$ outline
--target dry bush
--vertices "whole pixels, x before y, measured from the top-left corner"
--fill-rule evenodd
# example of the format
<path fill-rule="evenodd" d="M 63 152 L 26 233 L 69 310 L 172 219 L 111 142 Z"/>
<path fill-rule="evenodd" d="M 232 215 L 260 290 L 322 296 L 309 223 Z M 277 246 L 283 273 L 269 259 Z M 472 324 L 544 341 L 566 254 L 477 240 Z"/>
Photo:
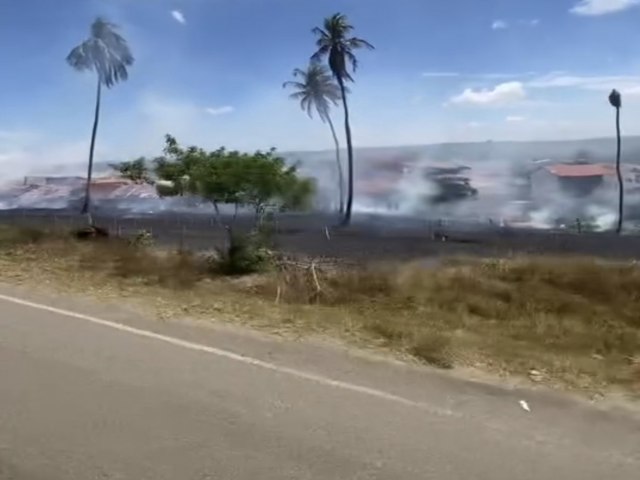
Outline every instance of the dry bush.
<path fill-rule="evenodd" d="M 344 269 L 323 266 L 315 262 L 301 262 L 283 261 L 278 264 L 277 272 L 273 275 L 266 278 L 262 284 L 254 287 L 254 293 L 270 296 L 276 296 L 285 303 L 319 303 L 330 306 L 336 306 L 348 304 L 353 305 L 376 299 L 388 299 L 393 289 L 393 276 L 387 271 L 379 268 L 373 269 L 362 268 Z"/>
<path fill-rule="evenodd" d="M 4 249 L 32 244 L 40 243 L 48 240 L 59 239 L 61 236 L 60 232 L 49 231 L 27 227 L 22 227 L 0 226 L 0 248 Z"/>
<path fill-rule="evenodd" d="M 446 263 L 436 268 L 427 268 L 422 263 L 343 270 L 296 265 L 285 268 L 261 285 L 253 287 L 253 292 L 288 303 L 318 304 L 337 309 L 361 313 L 362 329 L 391 347 L 400 348 L 425 361 L 442 366 L 451 365 L 451 355 L 442 355 L 443 350 L 470 349 L 481 355 L 497 357 L 509 368 L 528 369 L 545 354 L 555 357 L 549 364 L 550 369 L 559 368 L 564 358 L 582 358 L 586 369 L 598 370 L 600 376 L 621 384 L 633 376 L 623 359 L 640 354 L 640 267 L 635 264 L 611 264 L 583 258 L 552 258 L 536 257 L 505 260 L 461 260 Z M 452 341 L 447 333 L 462 332 L 461 340 Z M 604 357 L 605 361 L 595 362 L 594 358 Z"/>
<path fill-rule="evenodd" d="M 451 338 L 445 334 L 434 332 L 422 333 L 413 340 L 409 350 L 412 355 L 428 364 L 439 368 L 448 369 L 453 368 L 453 362 L 451 356 Z"/>
<path fill-rule="evenodd" d="M 76 236 L 77 232 L 57 231 L 16 227 L 0 227 L 0 249 L 6 254 L 28 255 L 49 261 L 53 257 L 56 261 L 75 264 L 82 271 L 94 272 L 121 279 L 140 280 L 149 285 L 159 285 L 172 288 L 191 288 L 206 275 L 211 273 L 205 258 L 186 251 L 161 252 L 149 247 L 148 236 L 142 232 L 131 238 L 102 238 L 92 242 L 80 241 Z"/>
<path fill-rule="evenodd" d="M 148 284 L 157 284 L 164 287 L 177 288 L 191 288 L 203 278 L 206 270 L 206 264 L 205 260 L 188 251 L 183 250 L 167 252 L 162 254 L 140 246 L 120 245 L 106 247 L 111 249 L 106 256 L 111 262 L 113 275 L 123 278 L 141 278 Z"/>

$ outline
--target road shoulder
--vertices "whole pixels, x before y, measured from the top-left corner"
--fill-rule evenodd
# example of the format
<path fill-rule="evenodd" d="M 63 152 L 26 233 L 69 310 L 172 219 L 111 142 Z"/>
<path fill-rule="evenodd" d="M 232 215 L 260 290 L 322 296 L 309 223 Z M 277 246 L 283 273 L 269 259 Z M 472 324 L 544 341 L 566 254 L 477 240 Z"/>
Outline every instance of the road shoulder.
<path fill-rule="evenodd" d="M 441 411 L 470 411 L 474 415 L 489 415 L 495 411 L 497 401 L 506 414 L 521 418 L 523 414 L 523 399 L 537 415 L 544 414 L 561 420 L 569 412 L 580 416 L 587 415 L 614 420 L 633 418 L 640 422 L 640 405 L 636 402 L 609 399 L 596 403 L 587 401 L 582 397 L 541 387 L 531 387 L 512 380 L 501 379 L 463 370 L 444 372 L 417 364 L 406 363 L 323 338 L 294 338 L 270 335 L 247 328 L 201 320 L 160 320 L 149 318 L 139 312 L 133 302 L 126 300 L 120 303 L 102 302 L 76 295 L 64 295 L 42 289 L 36 292 L 25 287 L 0 283 L 0 294 L 41 305 L 89 316 L 165 336 L 226 351 L 260 361 L 347 383 L 384 391 L 413 401 L 426 403 Z"/>

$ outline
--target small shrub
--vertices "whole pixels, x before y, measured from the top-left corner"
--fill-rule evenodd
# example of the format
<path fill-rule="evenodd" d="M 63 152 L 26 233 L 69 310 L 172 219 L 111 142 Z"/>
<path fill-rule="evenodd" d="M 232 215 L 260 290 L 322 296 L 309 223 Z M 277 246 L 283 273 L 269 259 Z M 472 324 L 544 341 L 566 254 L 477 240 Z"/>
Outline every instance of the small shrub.
<path fill-rule="evenodd" d="M 214 272 L 226 275 L 245 275 L 264 271 L 272 265 L 273 259 L 273 252 L 265 246 L 263 237 L 255 232 L 247 235 L 237 234 L 231 235 L 230 244 L 227 249 L 218 249 L 218 257 L 212 261 L 212 268 Z"/>
<path fill-rule="evenodd" d="M 141 230 L 129 240 L 130 245 L 136 247 L 151 247 L 155 244 L 153 236 L 149 231 L 145 230 Z"/>

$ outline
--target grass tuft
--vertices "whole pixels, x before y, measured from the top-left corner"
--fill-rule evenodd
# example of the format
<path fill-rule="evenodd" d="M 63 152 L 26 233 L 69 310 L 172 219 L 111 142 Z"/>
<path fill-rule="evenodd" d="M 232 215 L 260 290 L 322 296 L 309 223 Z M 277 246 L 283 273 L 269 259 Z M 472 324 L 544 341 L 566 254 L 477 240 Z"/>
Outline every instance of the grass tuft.
<path fill-rule="evenodd" d="M 444 334 L 434 332 L 429 334 L 423 333 L 414 339 L 410 347 L 410 351 L 412 355 L 430 365 L 444 369 L 450 369 L 454 366 L 451 357 L 450 349 L 451 343 L 450 337 Z"/>
<path fill-rule="evenodd" d="M 51 240 L 55 233 L 39 229 L 24 227 L 0 227 L 0 248 L 4 249 L 18 246 L 34 244 L 38 243 L 47 239 Z"/>

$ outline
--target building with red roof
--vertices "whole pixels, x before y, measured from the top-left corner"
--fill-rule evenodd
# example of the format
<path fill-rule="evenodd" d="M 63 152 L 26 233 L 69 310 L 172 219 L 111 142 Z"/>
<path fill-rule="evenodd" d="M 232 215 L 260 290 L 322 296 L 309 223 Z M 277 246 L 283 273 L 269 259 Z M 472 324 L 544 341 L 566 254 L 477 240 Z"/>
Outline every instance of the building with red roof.
<path fill-rule="evenodd" d="M 574 178 L 597 177 L 615 176 L 615 168 L 609 165 L 595 164 L 558 164 L 544 167 L 544 168 L 553 175 L 563 178 Z"/>
<path fill-rule="evenodd" d="M 562 163 L 546 165 L 533 172 L 531 176 L 531 193 L 536 197 L 542 198 L 558 194 L 562 194 L 574 197 L 588 197 L 615 180 L 616 173 L 613 165 L 582 163 Z"/>

